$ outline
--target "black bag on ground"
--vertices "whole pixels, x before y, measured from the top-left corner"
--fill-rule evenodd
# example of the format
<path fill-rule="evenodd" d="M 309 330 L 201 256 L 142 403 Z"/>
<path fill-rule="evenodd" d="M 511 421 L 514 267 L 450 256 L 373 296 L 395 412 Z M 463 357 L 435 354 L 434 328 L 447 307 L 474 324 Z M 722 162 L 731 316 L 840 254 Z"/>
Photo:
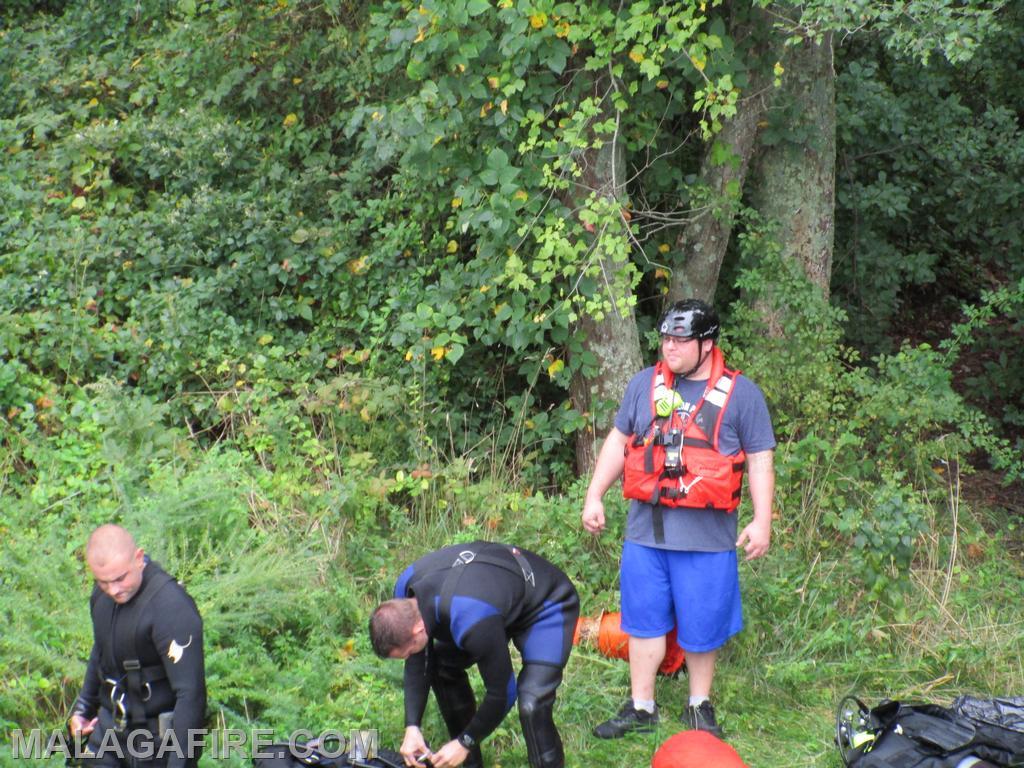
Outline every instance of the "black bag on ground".
<path fill-rule="evenodd" d="M 404 761 L 399 752 L 378 748 L 371 757 L 351 756 L 347 751 L 337 756 L 332 752 L 304 744 L 276 743 L 258 750 L 261 756 L 253 758 L 253 768 L 404 768 Z"/>
<path fill-rule="evenodd" d="M 836 740 L 845 764 L 851 768 L 954 768 L 975 758 L 1000 768 L 1024 766 L 1024 699 L 999 699 L 987 701 L 961 696 L 950 709 L 928 704 L 907 704 L 886 700 L 870 710 L 854 697 L 848 697 L 841 702 L 837 718 Z"/>

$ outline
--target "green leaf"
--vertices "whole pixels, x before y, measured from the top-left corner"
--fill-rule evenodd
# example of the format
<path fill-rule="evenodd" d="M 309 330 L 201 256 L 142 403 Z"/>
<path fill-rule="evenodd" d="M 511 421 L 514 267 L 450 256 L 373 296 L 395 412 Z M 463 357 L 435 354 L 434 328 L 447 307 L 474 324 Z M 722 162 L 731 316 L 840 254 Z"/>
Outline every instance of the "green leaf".
<path fill-rule="evenodd" d="M 471 17 L 477 16 L 490 10 L 490 3 L 486 0 L 469 0 L 467 7 L 468 12 Z"/>
<path fill-rule="evenodd" d="M 458 362 L 462 357 L 465 351 L 463 345 L 455 343 L 451 345 L 446 354 L 447 359 L 454 364 Z"/>
<path fill-rule="evenodd" d="M 495 148 L 488 154 L 487 161 L 487 167 L 499 171 L 507 167 L 508 165 L 508 155 L 500 148 Z"/>

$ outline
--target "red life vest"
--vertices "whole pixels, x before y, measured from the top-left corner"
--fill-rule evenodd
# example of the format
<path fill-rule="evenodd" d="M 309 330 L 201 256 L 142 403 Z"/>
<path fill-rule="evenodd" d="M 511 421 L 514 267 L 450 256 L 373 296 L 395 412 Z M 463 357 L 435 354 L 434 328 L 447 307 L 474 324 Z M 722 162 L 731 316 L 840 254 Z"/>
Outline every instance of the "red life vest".
<path fill-rule="evenodd" d="M 651 425 L 644 431 L 631 436 L 626 445 L 623 478 L 624 497 L 659 506 L 718 510 L 727 513 L 735 512 L 740 500 L 745 459 L 743 450 L 733 456 L 724 456 L 718 452 L 719 434 L 724 414 L 739 372 L 725 368 L 723 355 L 718 347 L 714 347 L 708 387 L 690 415 L 685 418 L 676 407 L 665 417 L 658 417 L 656 390 L 662 395 L 673 395 L 673 372 L 660 360 L 655 368 L 651 386 Z M 663 531 L 655 530 L 655 541 L 663 541 Z M 655 528 L 660 528 L 660 515 L 656 515 Z"/>

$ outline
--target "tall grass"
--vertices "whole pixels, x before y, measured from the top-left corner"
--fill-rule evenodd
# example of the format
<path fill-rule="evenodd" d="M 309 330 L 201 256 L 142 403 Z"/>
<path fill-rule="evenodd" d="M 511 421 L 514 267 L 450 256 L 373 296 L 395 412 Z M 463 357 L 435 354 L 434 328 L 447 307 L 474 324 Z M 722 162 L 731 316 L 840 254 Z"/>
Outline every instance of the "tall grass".
<path fill-rule="evenodd" d="M 78 690 L 91 639 L 87 609 L 90 582 L 80 552 L 90 527 L 111 518 L 129 526 L 152 556 L 183 579 L 205 617 L 212 726 L 270 727 L 283 736 L 295 729 L 376 727 L 383 746 L 396 747 L 402 734 L 401 664 L 374 658 L 365 635 L 365 618 L 405 565 L 430 549 L 472 537 L 507 540 L 542 553 L 563 568 L 578 586 L 586 614 L 618 608 L 617 568 L 626 504 L 608 493 L 609 530 L 597 540 L 581 531 L 582 481 L 558 495 L 536 493 L 497 477 L 476 475 L 463 460 L 433 461 L 429 477 L 349 471 L 344 448 L 336 447 L 341 472 L 303 471 L 302 453 L 270 470 L 258 456 L 228 442 L 205 450 L 191 438 L 131 440 L 135 454 L 114 456 L 101 434 L 86 428 L 77 441 L 71 425 L 61 438 L 34 437 L 34 482 L 2 476 L 4 545 L 0 553 L 0 656 L 0 725 L 3 729 L 59 726 Z M 831 740 L 834 703 L 851 690 L 869 702 L 886 696 L 947 702 L 957 694 L 1000 695 L 1024 691 L 1024 608 L 1019 600 L 1024 572 L 1017 556 L 1021 534 L 1006 511 L 975 509 L 965 502 L 948 464 L 919 497 L 925 527 L 913 540 L 913 557 L 906 573 L 890 573 L 899 590 L 871 592 L 851 539 L 826 523 L 846 476 L 842 460 L 820 462 L 783 445 L 778 461 L 791 461 L 769 556 L 741 566 L 747 628 L 723 650 L 715 684 L 716 705 L 731 742 L 752 768 L 839 765 Z M 571 657 L 556 709 L 571 766 L 646 765 L 659 744 L 682 726 L 676 721 L 688 694 L 685 677 L 657 681 L 663 720 L 656 733 L 607 743 L 594 738 L 590 728 L 616 711 L 628 693 L 628 665 L 581 647 Z M 496 765 L 526 765 L 525 745 L 513 714 L 485 745 Z M 433 705 L 423 726 L 434 744 L 443 739 L 443 727 Z M 164 429 L 122 417 L 116 429 Z M 243 765 L 239 755 L 223 762 L 207 755 L 202 764 Z"/>

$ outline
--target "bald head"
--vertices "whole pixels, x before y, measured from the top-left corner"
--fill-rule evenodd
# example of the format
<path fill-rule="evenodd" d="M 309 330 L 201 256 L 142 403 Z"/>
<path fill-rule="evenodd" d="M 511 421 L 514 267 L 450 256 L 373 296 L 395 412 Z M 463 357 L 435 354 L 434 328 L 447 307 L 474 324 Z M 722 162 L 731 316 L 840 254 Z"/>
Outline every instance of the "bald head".
<path fill-rule="evenodd" d="M 131 534 L 119 525 L 107 524 L 99 527 L 92 532 L 86 546 L 86 562 L 94 577 L 97 586 L 117 603 L 127 603 L 138 591 L 142 582 L 142 576 L 145 563 L 143 550 L 139 548 Z"/>
<path fill-rule="evenodd" d="M 102 564 L 125 554 L 132 554 L 137 548 L 134 538 L 127 530 L 118 525 L 112 524 L 105 524 L 95 529 L 89 537 L 86 547 L 86 559 L 89 564 L 95 563 Z"/>

